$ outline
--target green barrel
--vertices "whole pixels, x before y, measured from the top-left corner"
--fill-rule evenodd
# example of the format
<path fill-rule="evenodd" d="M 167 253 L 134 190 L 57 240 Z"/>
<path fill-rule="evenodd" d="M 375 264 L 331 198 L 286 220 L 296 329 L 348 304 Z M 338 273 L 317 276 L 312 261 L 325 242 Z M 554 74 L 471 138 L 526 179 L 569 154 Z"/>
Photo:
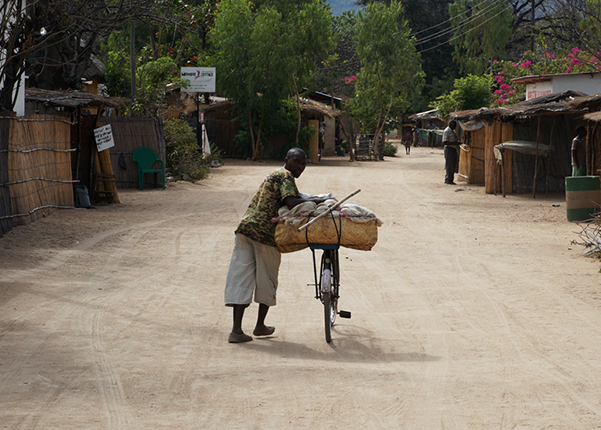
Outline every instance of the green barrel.
<path fill-rule="evenodd" d="M 577 177 L 566 177 L 565 180 L 566 195 L 567 221 L 583 221 L 591 219 L 596 212 L 599 212 L 599 206 L 601 203 L 601 182 L 599 176 L 581 176 Z"/>

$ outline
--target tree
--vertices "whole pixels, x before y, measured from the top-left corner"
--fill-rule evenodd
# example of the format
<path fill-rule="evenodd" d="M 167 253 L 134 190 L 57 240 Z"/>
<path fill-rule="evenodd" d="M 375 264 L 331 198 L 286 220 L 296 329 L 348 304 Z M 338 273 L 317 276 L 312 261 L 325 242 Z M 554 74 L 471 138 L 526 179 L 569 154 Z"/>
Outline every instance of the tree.
<path fill-rule="evenodd" d="M 460 65 L 464 73 L 482 73 L 491 70 L 492 60 L 516 60 L 522 56 L 524 51 L 562 51 L 574 46 L 580 46 L 588 40 L 594 43 L 586 47 L 591 48 L 598 43 L 598 38 L 588 37 L 586 32 L 578 29 L 582 19 L 588 16 L 594 16 L 595 7 L 590 7 L 599 0 L 484 0 L 462 0 L 449 5 L 454 34 L 451 41 L 455 49 L 454 58 Z"/>
<path fill-rule="evenodd" d="M 453 83 L 459 72 L 459 67 L 453 60 L 452 51 L 449 47 L 449 41 L 452 36 L 452 31 L 449 20 L 449 5 L 453 0 L 401 0 L 404 11 L 403 15 L 412 31 L 411 36 L 416 38 L 415 44 L 416 48 L 422 55 L 422 68 L 425 74 L 425 82 L 420 96 L 414 99 L 407 111 L 414 112 L 422 111 L 427 108 L 428 102 L 439 95 L 452 89 Z M 380 0 L 376 2 L 390 6 L 390 0 Z M 359 4 L 366 5 L 373 0 L 361 0 Z"/>
<path fill-rule="evenodd" d="M 0 111 L 9 112 L 14 109 L 13 90 L 14 84 L 19 81 L 26 70 L 30 70 L 29 83 L 33 86 L 52 89 L 81 88 L 83 75 L 89 64 L 93 49 L 99 38 L 106 37 L 125 22 L 135 17 L 146 17 L 152 13 L 153 2 L 142 0 L 108 3 L 103 0 L 89 0 L 85 1 L 71 0 L 6 0 L 0 4 L 0 50 L 2 57 L 0 63 L 0 80 L 3 84 L 0 90 Z"/>
<path fill-rule="evenodd" d="M 316 72 L 312 77 L 312 84 L 320 91 L 350 97 L 353 95 L 353 91 L 354 85 L 349 85 L 349 78 L 359 73 L 361 64 L 356 52 L 356 42 L 353 38 L 353 31 L 357 18 L 356 12 L 344 12 L 343 14 L 332 18 L 332 39 L 335 46 L 331 55 L 326 61 L 318 62 Z"/>
<path fill-rule="evenodd" d="M 145 116 L 155 116 L 162 107 L 165 107 L 165 100 L 167 85 L 175 83 L 178 87 L 184 87 L 189 82 L 180 79 L 180 69 L 175 63 L 172 58 L 167 56 L 160 57 L 155 61 L 151 61 L 140 66 L 137 70 L 136 77 L 137 85 L 136 100 L 133 106 L 134 113 L 141 114 Z"/>
<path fill-rule="evenodd" d="M 451 22 L 455 35 L 451 42 L 455 49 L 454 58 L 461 66 L 462 72 L 481 74 L 490 69 L 493 60 L 506 58 L 506 49 L 513 32 L 512 25 L 513 17 L 510 2 L 495 0 L 461 0 L 449 6 Z"/>
<path fill-rule="evenodd" d="M 245 0 L 226 0 L 219 4 L 215 25 L 209 39 L 215 49 L 218 74 L 218 85 L 235 104 L 239 119 L 246 128 L 242 133 L 250 138 L 252 159 L 256 160 L 260 154 L 265 121 L 268 117 L 271 121 L 283 115 L 283 101 L 295 94 L 295 88 L 308 76 L 316 58 L 330 48 L 330 29 L 327 11 L 319 1 L 297 6 L 290 2 L 265 2 L 256 9 Z"/>
<path fill-rule="evenodd" d="M 321 59 L 321 64 L 327 64 L 336 61 L 337 56 L 333 55 L 326 58 L 329 52 L 335 48 L 332 32 L 332 19 L 330 10 L 325 3 L 315 0 L 303 7 L 292 21 L 294 26 L 294 41 L 292 47 L 294 51 L 292 58 L 294 62 L 292 77 L 297 104 L 297 125 L 295 141 L 298 145 L 301 123 L 301 105 L 299 95 L 299 88 L 307 85 L 311 76 L 317 69 L 317 65 Z"/>
<path fill-rule="evenodd" d="M 389 8 L 382 4 L 370 4 L 365 9 L 358 12 L 358 21 L 356 27 L 357 54 L 361 62 L 361 70 L 357 78 L 355 94 L 348 107 L 351 114 L 361 122 L 363 131 L 371 131 L 375 136 L 374 141 L 375 155 L 378 160 L 378 139 L 389 124 L 389 118 L 399 117 L 406 109 L 412 97 L 418 93 L 423 81 L 423 73 L 421 69 L 421 59 L 414 46 L 414 40 L 410 38 L 410 30 L 406 20 L 402 18 L 403 8 L 400 2 L 392 2 Z"/>
<path fill-rule="evenodd" d="M 477 109 L 483 107 L 488 107 L 491 102 L 491 94 L 492 80 L 490 75 L 477 76 L 473 75 L 469 75 L 455 80 L 454 89 L 448 93 L 440 96 L 430 104 L 431 107 L 439 109 L 439 116 L 443 118 L 448 118 L 450 113 L 454 111 L 461 110 Z"/>

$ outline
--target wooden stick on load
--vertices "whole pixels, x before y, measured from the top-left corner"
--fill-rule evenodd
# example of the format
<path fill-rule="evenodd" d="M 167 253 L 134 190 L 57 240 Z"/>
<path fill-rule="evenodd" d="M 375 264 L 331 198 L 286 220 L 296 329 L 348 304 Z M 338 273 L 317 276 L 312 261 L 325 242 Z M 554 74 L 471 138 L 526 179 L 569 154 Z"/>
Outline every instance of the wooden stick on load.
<path fill-rule="evenodd" d="M 344 202 L 361 191 L 361 189 L 358 189 L 347 196 L 335 204 L 326 211 L 319 215 L 318 216 L 302 226 L 298 228 L 298 231 L 301 231 L 307 228 L 316 221 L 321 218 L 327 215 L 335 209 L 337 208 Z"/>

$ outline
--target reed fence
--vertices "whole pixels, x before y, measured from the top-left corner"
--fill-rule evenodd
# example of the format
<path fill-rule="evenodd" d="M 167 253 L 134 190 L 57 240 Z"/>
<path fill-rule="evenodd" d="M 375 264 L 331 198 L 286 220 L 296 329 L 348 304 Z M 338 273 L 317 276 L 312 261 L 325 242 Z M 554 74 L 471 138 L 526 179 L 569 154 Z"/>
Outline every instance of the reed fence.
<path fill-rule="evenodd" d="M 70 133 L 71 124 L 63 118 L 33 115 L 27 117 L 7 119 L 9 127 L 8 147 L 1 150 L 6 156 L 8 174 L 4 182 L 0 183 L 0 188 L 8 188 L 10 199 L 10 214 L 1 215 L 0 220 L 11 220 L 15 225 L 26 224 L 49 214 L 60 208 L 73 208 L 73 185 L 71 165 L 71 156 Z"/>
<path fill-rule="evenodd" d="M 162 118 L 126 117 L 99 117 L 97 127 L 101 127 L 110 124 L 115 142 L 115 146 L 109 149 L 110 160 L 118 189 L 137 188 L 138 184 L 137 167 L 132 158 L 134 152 L 137 148 L 146 147 L 153 149 L 162 161 L 166 161 L 166 155 Z M 153 186 L 151 175 L 146 175 L 145 186 Z"/>

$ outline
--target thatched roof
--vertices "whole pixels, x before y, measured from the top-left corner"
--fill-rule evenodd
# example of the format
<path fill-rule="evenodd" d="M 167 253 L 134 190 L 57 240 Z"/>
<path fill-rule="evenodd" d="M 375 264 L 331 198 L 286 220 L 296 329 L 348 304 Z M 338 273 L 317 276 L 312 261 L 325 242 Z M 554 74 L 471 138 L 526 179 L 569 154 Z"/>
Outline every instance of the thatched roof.
<path fill-rule="evenodd" d="M 301 109 L 305 111 L 316 112 L 325 115 L 329 117 L 334 118 L 342 114 L 342 112 L 337 109 L 333 108 L 330 106 L 313 100 L 301 98 Z"/>
<path fill-rule="evenodd" d="M 110 107 L 118 109 L 122 109 L 127 107 L 131 103 L 131 99 L 120 97 L 107 97 L 83 91 L 54 91 L 28 87 L 25 91 L 25 95 L 26 101 L 35 101 L 43 103 L 50 106 L 61 107 L 73 109 L 79 107 Z"/>
<path fill-rule="evenodd" d="M 334 118 L 342 114 L 340 111 L 322 103 L 308 99 L 301 99 L 301 109 L 304 111 L 315 112 Z M 233 107 L 233 102 L 227 101 L 223 101 L 213 102 L 209 105 L 202 103 L 199 104 L 200 109 L 206 112 L 228 109 Z M 191 111 L 192 107 L 188 107 L 191 113 L 196 111 L 196 104 Z"/>
<path fill-rule="evenodd" d="M 600 122 L 601 120 L 601 112 L 592 112 L 594 113 L 589 113 L 584 115 L 584 119 L 589 120 L 595 122 Z"/>
<path fill-rule="evenodd" d="M 501 117 L 531 116 L 549 114 L 582 113 L 598 110 L 601 106 L 601 94 L 597 94 L 588 96 L 581 92 L 568 90 L 563 92 L 540 97 L 512 105 L 495 108 L 482 108 L 474 112 L 470 117 L 471 119 L 490 120 Z"/>

